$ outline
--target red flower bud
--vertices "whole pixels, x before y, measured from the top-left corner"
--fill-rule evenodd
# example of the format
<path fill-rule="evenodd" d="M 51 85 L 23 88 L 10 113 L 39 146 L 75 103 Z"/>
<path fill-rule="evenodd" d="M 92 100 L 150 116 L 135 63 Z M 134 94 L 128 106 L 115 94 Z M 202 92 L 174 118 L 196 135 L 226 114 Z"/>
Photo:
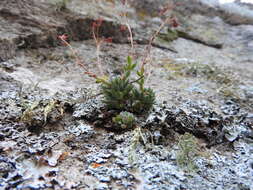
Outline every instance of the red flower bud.
<path fill-rule="evenodd" d="M 66 34 L 62 34 L 64 35 L 59 35 L 58 38 L 63 41 L 66 41 L 68 37 Z"/>
<path fill-rule="evenodd" d="M 120 26 L 120 31 L 122 32 L 127 30 L 127 26 L 123 25 Z"/>
<path fill-rule="evenodd" d="M 96 21 L 92 22 L 92 28 L 96 28 L 97 27 L 97 23 L 95 22 Z"/>
<path fill-rule="evenodd" d="M 176 27 L 175 28 L 179 26 L 179 24 L 176 18 L 172 18 L 171 21 L 171 22 L 172 27 Z"/>
<path fill-rule="evenodd" d="M 96 22 L 98 27 L 100 27 L 102 24 L 103 20 L 104 19 L 100 18 L 99 19 L 98 18 Z"/>
<path fill-rule="evenodd" d="M 121 2 L 124 6 L 126 4 L 126 0 L 121 0 Z"/>
<path fill-rule="evenodd" d="M 112 43 L 113 38 L 111 37 L 107 38 L 106 39 L 105 37 L 104 42 L 108 43 Z"/>

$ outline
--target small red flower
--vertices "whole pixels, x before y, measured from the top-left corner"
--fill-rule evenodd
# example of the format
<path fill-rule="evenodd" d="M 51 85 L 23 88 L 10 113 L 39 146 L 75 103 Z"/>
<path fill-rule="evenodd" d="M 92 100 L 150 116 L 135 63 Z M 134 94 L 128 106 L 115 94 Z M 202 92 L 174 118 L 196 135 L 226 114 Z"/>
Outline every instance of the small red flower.
<path fill-rule="evenodd" d="M 104 18 L 100 18 L 98 19 L 93 22 L 92 23 L 92 27 L 94 28 L 98 28 L 102 25 L 103 19 Z"/>
<path fill-rule="evenodd" d="M 113 39 L 112 37 L 107 37 L 109 38 L 105 38 L 104 41 L 104 42 L 108 43 L 112 43 Z"/>
<path fill-rule="evenodd" d="M 126 0 L 121 0 L 121 2 L 124 6 L 126 4 Z"/>
<path fill-rule="evenodd" d="M 66 34 L 62 34 L 64 35 L 59 35 L 58 38 L 63 41 L 66 41 L 68 37 Z"/>
<path fill-rule="evenodd" d="M 127 30 L 127 26 L 123 25 L 120 26 L 120 31 L 122 32 Z"/>
<path fill-rule="evenodd" d="M 102 22 L 104 21 L 103 18 L 100 18 L 97 20 L 98 26 L 101 26 Z"/>
<path fill-rule="evenodd" d="M 171 20 L 171 26 L 176 28 L 177 26 L 178 28 L 179 24 L 176 18 L 174 16 Z"/>
<path fill-rule="evenodd" d="M 92 22 L 92 28 L 96 28 L 97 27 L 97 23 L 95 22 L 96 21 Z"/>
<path fill-rule="evenodd" d="M 162 8 L 159 12 L 160 17 L 161 16 L 166 14 L 165 13 L 169 10 L 168 7 L 164 7 L 166 8 Z"/>

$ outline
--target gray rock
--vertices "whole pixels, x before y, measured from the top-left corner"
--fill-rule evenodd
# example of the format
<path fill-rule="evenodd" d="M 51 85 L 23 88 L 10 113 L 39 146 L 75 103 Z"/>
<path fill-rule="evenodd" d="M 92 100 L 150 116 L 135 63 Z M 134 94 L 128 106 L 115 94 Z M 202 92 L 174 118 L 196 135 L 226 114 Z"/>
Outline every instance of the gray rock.
<path fill-rule="evenodd" d="M 109 188 L 108 184 L 104 183 L 99 183 L 95 189 L 96 190 L 105 190 L 109 189 Z"/>
<path fill-rule="evenodd" d="M 14 165 L 3 160 L 0 160 L 0 174 L 2 178 L 8 178 L 9 173 L 13 172 L 15 169 Z"/>
<path fill-rule="evenodd" d="M 111 169 L 110 173 L 110 177 L 111 175 L 112 179 L 119 180 L 125 178 L 126 178 L 130 175 L 129 174 L 126 170 L 120 169 Z"/>
<path fill-rule="evenodd" d="M 81 123 L 79 123 L 76 125 L 71 126 L 68 130 L 69 130 L 70 133 L 76 135 L 74 136 L 78 136 L 82 135 L 82 137 L 88 139 L 92 137 L 95 133 L 94 128 L 92 126 L 79 122 Z"/>
<path fill-rule="evenodd" d="M 84 103 L 74 105 L 74 109 L 73 116 L 77 118 L 81 118 L 93 121 L 93 120 L 97 120 L 96 119 L 100 113 L 100 112 L 103 107 L 104 106 L 100 100 L 96 99 L 91 99 Z"/>

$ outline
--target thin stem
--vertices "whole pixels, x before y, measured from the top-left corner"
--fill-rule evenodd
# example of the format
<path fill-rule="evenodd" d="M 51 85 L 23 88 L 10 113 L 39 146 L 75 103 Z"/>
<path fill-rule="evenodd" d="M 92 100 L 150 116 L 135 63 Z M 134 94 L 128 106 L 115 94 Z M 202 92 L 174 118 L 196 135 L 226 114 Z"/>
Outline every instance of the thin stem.
<path fill-rule="evenodd" d="M 96 27 L 96 33 L 94 28 L 93 26 L 92 34 L 93 32 L 93 37 L 96 44 L 96 51 L 97 63 L 99 71 L 101 76 L 104 76 L 104 74 L 101 63 L 100 56 L 100 49 L 101 43 L 102 41 L 100 40 L 98 35 L 99 31 L 99 27 L 100 26 Z"/>
<path fill-rule="evenodd" d="M 147 47 L 146 48 L 142 63 L 142 66 L 140 67 L 144 68 L 144 66 L 147 62 L 147 58 L 150 54 L 151 52 L 152 44 L 155 38 L 165 26 L 169 20 L 169 18 L 167 18 L 164 22 L 163 21 L 159 27 L 151 37 L 149 41 L 149 43 Z"/>
<path fill-rule="evenodd" d="M 133 52 L 134 46 L 133 37 L 132 30 L 128 22 L 129 21 L 126 21 L 126 25 L 128 29 L 130 37 L 131 48 L 131 52 Z"/>
<path fill-rule="evenodd" d="M 100 56 L 100 45 L 98 42 L 97 47 L 96 53 L 97 57 L 97 62 L 98 66 L 101 76 L 105 76 L 104 75 L 101 63 Z"/>
<path fill-rule="evenodd" d="M 143 78 L 145 77 L 143 76 L 141 76 L 141 77 L 135 80 L 130 82 L 130 84 L 136 83 L 137 82 Z"/>
<path fill-rule="evenodd" d="M 151 51 L 152 45 L 156 37 L 161 31 L 170 20 L 170 18 L 166 18 L 161 24 L 159 27 L 154 33 L 151 37 L 149 41 L 149 43 L 147 47 L 146 48 L 145 53 L 143 57 L 141 68 L 142 69 L 144 70 L 146 68 L 144 68 L 148 61 L 147 62 L 148 57 L 152 56 L 151 55 Z M 147 75 L 147 79 L 146 82 L 149 81 L 151 74 L 151 73 L 152 72 L 150 68 L 149 71 Z"/>
<path fill-rule="evenodd" d="M 133 36 L 132 30 L 130 26 L 129 22 L 127 18 L 127 14 L 125 13 L 122 14 L 125 21 L 125 26 L 126 24 L 129 34 L 129 38 L 131 45 L 131 51 L 132 53 L 134 49 L 134 45 Z M 122 5 L 126 8 L 127 8 L 127 4 L 128 4 L 127 0 L 125 0 L 124 4 Z"/>
<path fill-rule="evenodd" d="M 82 62 L 79 57 L 76 50 L 69 44 L 71 43 L 69 43 L 63 38 L 61 38 L 62 42 L 70 49 L 76 60 L 76 64 L 83 68 L 85 70 L 85 74 L 86 74 L 91 77 L 97 79 L 97 78 L 96 74 L 93 73 L 89 71 L 86 67 Z"/>

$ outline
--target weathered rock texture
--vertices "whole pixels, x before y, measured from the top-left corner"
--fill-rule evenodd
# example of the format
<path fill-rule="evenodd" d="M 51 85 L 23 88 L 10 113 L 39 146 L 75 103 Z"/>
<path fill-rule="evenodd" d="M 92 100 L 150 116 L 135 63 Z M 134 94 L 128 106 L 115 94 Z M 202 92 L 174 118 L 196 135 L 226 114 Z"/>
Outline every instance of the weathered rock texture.
<path fill-rule="evenodd" d="M 92 38 L 92 23 L 100 18 L 104 20 L 100 29 L 100 37 L 113 37 L 111 44 L 101 43 L 100 56 L 105 74 L 112 76 L 120 74 L 129 52 L 134 53 L 138 63 L 142 58 L 149 38 L 162 22 L 158 15 L 168 1 L 162 0 L 157 1 L 147 0 L 129 1 L 130 7 L 123 7 L 119 1 L 81 0 L 68 1 L 66 10 L 53 5 L 51 0 L 0 0 L 0 7 L 0 189 L 82 189 L 99 190 L 120 189 L 124 190 L 141 189 L 149 190 L 158 189 L 173 190 L 177 189 L 202 190 L 226 189 L 247 190 L 253 189 L 252 169 L 253 109 L 253 69 L 252 65 L 253 59 L 253 28 L 251 17 L 234 12 L 230 14 L 224 7 L 212 1 L 183 1 L 175 7 L 174 12 L 179 21 L 179 28 L 173 29 L 168 25 L 158 36 L 151 48 L 152 64 L 148 65 L 151 74 L 146 85 L 156 92 L 156 104 L 151 112 L 146 115 L 138 115 L 134 129 L 114 130 L 112 119 L 116 112 L 106 108 L 99 93 L 99 85 L 92 79 L 85 75 L 79 66 L 75 64 L 76 60 L 71 50 L 60 42 L 57 35 L 66 34 L 70 43 L 76 51 L 79 58 L 90 71 L 98 73 L 96 62 L 96 46 Z M 119 31 L 126 22 L 119 16 L 122 11 L 128 12 L 128 21 L 133 29 L 135 48 L 131 51 L 127 31 Z M 181 145 L 191 143 L 194 147 L 190 153 Z M 185 140 L 183 135 L 190 136 L 191 141 Z M 179 156 L 187 160 L 180 164 Z M 242 10 L 251 10 L 248 6 Z"/>

